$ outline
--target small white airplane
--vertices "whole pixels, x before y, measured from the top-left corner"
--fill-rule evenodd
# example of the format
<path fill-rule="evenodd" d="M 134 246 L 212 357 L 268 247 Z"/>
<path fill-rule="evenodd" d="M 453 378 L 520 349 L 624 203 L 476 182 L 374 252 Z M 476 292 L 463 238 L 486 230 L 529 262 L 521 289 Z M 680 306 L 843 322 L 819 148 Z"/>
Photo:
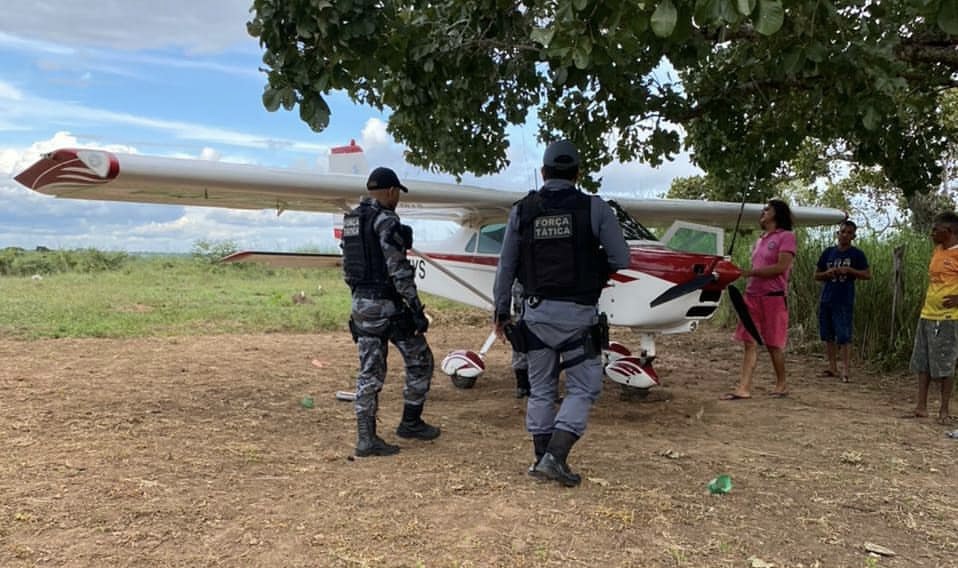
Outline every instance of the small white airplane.
<path fill-rule="evenodd" d="M 606 377 L 627 387 L 647 389 L 660 383 L 653 367 L 656 335 L 690 332 L 716 312 L 722 292 L 742 273 L 723 253 L 724 229 L 709 225 L 732 226 L 738 218 L 757 219 L 764 204 L 658 199 L 617 198 L 612 202 L 631 248 L 631 266 L 612 275 L 598 303 L 612 325 L 631 327 L 641 337 L 636 352 L 614 341 L 606 353 Z M 61 198 L 262 210 L 344 213 L 352 209 L 364 194 L 367 169 L 361 148 L 353 142 L 331 151 L 330 175 L 225 163 L 119 154 L 101 150 L 61 149 L 48 153 L 14 178 L 31 190 Z M 493 282 L 509 209 L 526 194 L 447 183 L 402 180 L 409 189 L 396 209 L 403 219 L 455 221 L 460 229 L 447 240 L 419 245 L 409 252 L 420 290 L 491 311 Z M 240 252 L 224 260 L 264 262 L 279 266 L 327 266 L 339 263 L 338 255 L 259 252 Z M 442 369 L 452 377 L 476 377 L 484 371 L 484 355 L 492 344 L 491 335 L 479 353 L 457 349 L 443 360 Z M 847 217 L 843 211 L 828 208 L 792 207 L 797 225 L 837 224 Z M 708 245 L 708 251 L 690 252 L 672 249 L 666 244 L 681 235 L 693 235 Z M 652 225 L 672 224 L 660 241 L 634 218 Z"/>

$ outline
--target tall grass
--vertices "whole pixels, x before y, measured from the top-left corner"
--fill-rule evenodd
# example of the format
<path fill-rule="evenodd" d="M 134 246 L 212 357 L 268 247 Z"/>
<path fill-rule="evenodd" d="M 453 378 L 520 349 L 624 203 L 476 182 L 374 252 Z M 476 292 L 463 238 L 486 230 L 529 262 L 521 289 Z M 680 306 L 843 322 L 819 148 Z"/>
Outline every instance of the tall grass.
<path fill-rule="evenodd" d="M 915 329 L 927 285 L 927 272 L 932 246 L 928 235 L 904 232 L 883 239 L 858 237 L 853 244 L 862 250 L 868 258 L 872 280 L 856 282 L 856 298 L 854 316 L 853 348 L 857 357 L 883 370 L 905 368 L 910 358 Z M 822 283 L 813 280 L 818 257 L 826 247 L 836 243 L 831 236 L 822 236 L 813 231 L 797 230 L 798 252 L 792 270 L 788 300 L 790 316 L 790 349 L 801 351 L 823 350 L 818 333 L 818 309 Z M 893 250 L 900 245 L 904 250 L 901 272 L 902 284 L 893 314 Z M 754 233 L 737 244 L 733 260 L 741 267 L 750 267 L 750 252 L 756 238 Z M 732 325 L 735 318 L 726 304 L 717 319 L 721 323 Z"/>
<path fill-rule="evenodd" d="M 339 269 L 277 269 L 251 264 L 210 264 L 205 256 L 181 257 L 139 257 L 123 255 L 123 262 L 97 271 L 63 272 L 56 263 L 47 263 L 49 253 L 21 253 L 18 266 L 29 267 L 21 276 L 0 276 L 0 336 L 25 339 L 73 337 L 137 337 L 153 335 L 178 335 L 279 332 L 304 333 L 333 330 L 346 330 L 351 300 Z M 450 301 L 428 296 L 424 301 L 432 314 L 455 321 L 485 322 L 488 316 L 462 308 Z M 90 251 L 65 251 L 57 256 L 67 265 L 84 266 Z"/>
<path fill-rule="evenodd" d="M 28 276 L 72 272 L 88 273 L 115 270 L 127 263 L 131 257 L 124 252 L 104 252 L 93 249 L 87 249 L 76 251 L 62 251 L 58 250 L 31 252 L 16 248 L 5 248 L 0 251 L 0 275 L 9 276 Z"/>
<path fill-rule="evenodd" d="M 130 259 L 120 270 L 91 273 L 73 272 L 48 275 L 40 279 L 27 277 L 3 278 L 0 282 L 0 334 L 21 338 L 58 337 L 120 337 L 264 331 L 311 331 L 335 328 L 345 322 L 341 315 L 349 310 L 345 294 L 325 294 L 337 288 L 333 273 L 320 271 L 273 271 L 255 266 L 211 266 L 201 261 L 185 258 Z M 303 290 L 313 303 L 295 304 L 292 296 Z"/>

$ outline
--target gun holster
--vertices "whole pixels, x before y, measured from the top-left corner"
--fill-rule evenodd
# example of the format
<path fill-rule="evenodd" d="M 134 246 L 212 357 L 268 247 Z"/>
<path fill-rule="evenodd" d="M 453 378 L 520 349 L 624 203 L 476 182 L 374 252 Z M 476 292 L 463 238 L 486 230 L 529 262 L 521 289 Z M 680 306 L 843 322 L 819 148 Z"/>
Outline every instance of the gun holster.
<path fill-rule="evenodd" d="M 521 321 L 517 324 L 511 321 L 510 321 L 503 326 L 503 333 L 515 352 L 520 353 L 528 353 L 528 342 Z"/>
<path fill-rule="evenodd" d="M 358 343 L 358 339 L 361 333 L 358 327 L 351 317 L 348 322 L 349 329 L 354 343 Z"/>
<path fill-rule="evenodd" d="M 403 310 L 390 318 L 390 329 L 388 335 L 391 339 L 402 340 L 408 339 L 416 334 L 416 325 L 412 317 L 412 313 L 407 310 Z"/>
<path fill-rule="evenodd" d="M 601 355 L 604 350 L 608 349 L 610 340 L 609 333 L 609 327 L 607 315 L 604 312 L 599 314 L 597 323 L 590 328 L 590 332 L 592 347 L 594 351 L 593 356 Z"/>

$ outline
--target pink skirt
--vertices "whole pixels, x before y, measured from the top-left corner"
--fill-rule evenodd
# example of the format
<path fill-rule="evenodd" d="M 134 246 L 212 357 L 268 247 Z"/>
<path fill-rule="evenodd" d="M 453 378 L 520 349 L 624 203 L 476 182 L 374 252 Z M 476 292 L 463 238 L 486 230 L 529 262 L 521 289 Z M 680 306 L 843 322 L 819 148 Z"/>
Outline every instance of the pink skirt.
<path fill-rule="evenodd" d="M 744 300 L 764 342 L 767 347 L 784 348 L 787 342 L 788 320 L 788 310 L 786 296 L 767 296 L 745 295 Z M 733 337 L 738 341 L 754 343 L 754 339 L 745 329 L 743 325 L 739 322 Z"/>

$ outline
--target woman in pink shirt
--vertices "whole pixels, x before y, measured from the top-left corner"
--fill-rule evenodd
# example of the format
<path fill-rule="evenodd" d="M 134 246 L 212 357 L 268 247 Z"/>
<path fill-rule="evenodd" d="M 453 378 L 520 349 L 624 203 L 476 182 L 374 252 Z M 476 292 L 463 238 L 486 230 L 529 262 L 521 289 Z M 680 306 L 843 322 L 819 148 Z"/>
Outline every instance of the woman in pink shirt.
<path fill-rule="evenodd" d="M 742 276 L 747 278 L 745 297 L 746 304 L 769 353 L 776 376 L 776 385 L 770 396 L 783 397 L 788 395 L 785 370 L 784 349 L 787 341 L 788 315 L 787 301 L 788 279 L 796 252 L 796 238 L 792 231 L 793 221 L 790 209 L 784 201 L 773 199 L 768 202 L 761 215 L 759 222 L 764 232 L 754 246 L 751 258 L 752 268 L 743 272 Z M 757 361 L 757 344 L 740 322 L 733 337 L 744 344 L 744 357 L 739 384 L 735 391 L 721 396 L 723 400 L 751 399 L 752 378 Z"/>

